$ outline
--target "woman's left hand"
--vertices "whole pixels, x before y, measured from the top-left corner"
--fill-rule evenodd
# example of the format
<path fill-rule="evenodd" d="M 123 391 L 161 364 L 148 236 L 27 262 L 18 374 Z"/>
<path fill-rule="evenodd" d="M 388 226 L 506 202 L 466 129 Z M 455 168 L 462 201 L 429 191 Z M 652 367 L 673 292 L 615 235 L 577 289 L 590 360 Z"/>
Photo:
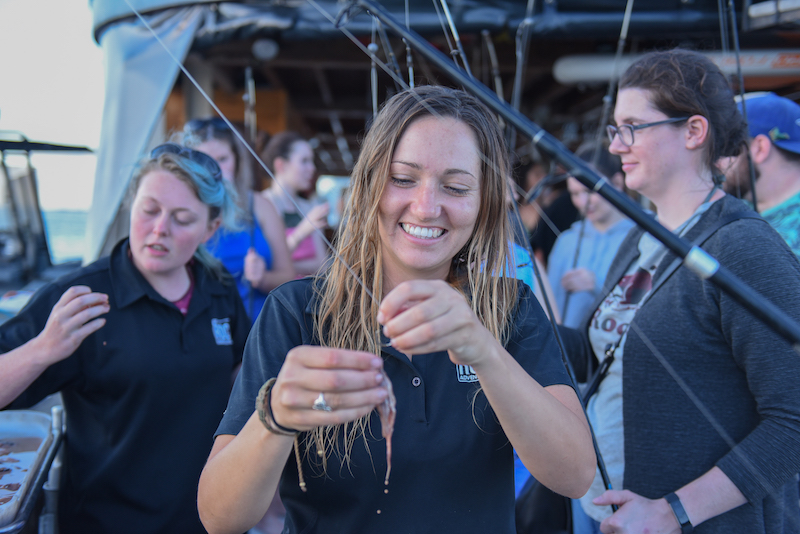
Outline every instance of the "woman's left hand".
<path fill-rule="evenodd" d="M 391 341 L 393 347 L 406 354 L 423 354 L 447 350 L 453 363 L 464 365 L 474 365 L 490 354 L 490 344 L 497 342 L 480 322 L 469 306 L 465 298 L 447 283 L 440 280 L 417 280 L 401 283 L 385 296 L 379 308 L 378 322 L 384 326 L 383 332 Z"/>
<path fill-rule="evenodd" d="M 564 289 L 571 292 L 590 291 L 594 291 L 596 284 L 596 278 L 594 273 L 588 269 L 582 267 L 567 271 L 561 278 L 561 284 Z"/>
<path fill-rule="evenodd" d="M 597 505 L 616 505 L 620 508 L 611 516 L 607 518 L 601 523 L 600 530 L 605 534 L 622 534 L 648 532 L 654 534 L 680 534 L 681 530 L 676 518 L 665 498 L 652 500 L 627 490 L 608 490 L 592 501 Z"/>
<path fill-rule="evenodd" d="M 249 248 L 244 260 L 244 277 L 249 283 L 255 287 L 258 287 L 266 270 L 266 264 L 264 258 L 262 257 L 252 247 Z"/>

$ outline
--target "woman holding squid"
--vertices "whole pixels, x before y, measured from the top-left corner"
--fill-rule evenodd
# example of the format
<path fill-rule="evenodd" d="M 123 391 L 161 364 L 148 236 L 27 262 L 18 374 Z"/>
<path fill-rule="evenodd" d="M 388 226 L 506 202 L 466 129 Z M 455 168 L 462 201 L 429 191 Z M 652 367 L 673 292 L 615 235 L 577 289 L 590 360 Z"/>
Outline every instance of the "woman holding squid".
<path fill-rule="evenodd" d="M 290 282 L 272 292 L 249 339 L 242 368 L 199 486 L 199 512 L 209 532 L 242 532 L 259 519 L 278 489 L 287 509 L 286 532 L 514 532 L 513 448 L 536 478 L 556 492 L 578 497 L 588 489 L 595 463 L 591 437 L 576 394 L 570 386 L 548 321 L 528 287 L 503 276 L 510 231 L 505 208 L 508 166 L 501 133 L 491 112 L 464 92 L 438 87 L 421 87 L 398 94 L 386 103 L 367 135 L 351 179 L 351 191 L 332 267 L 323 276 Z M 386 375 L 393 384 L 397 408 L 391 477 L 386 485 L 385 441 L 380 436 L 375 408 L 387 399 Z"/>

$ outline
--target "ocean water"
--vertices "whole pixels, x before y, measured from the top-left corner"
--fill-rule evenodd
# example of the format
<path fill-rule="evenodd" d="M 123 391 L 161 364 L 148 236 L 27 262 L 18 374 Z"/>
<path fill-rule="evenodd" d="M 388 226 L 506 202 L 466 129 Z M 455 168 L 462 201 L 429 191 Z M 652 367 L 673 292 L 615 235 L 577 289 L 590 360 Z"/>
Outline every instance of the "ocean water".
<path fill-rule="evenodd" d="M 56 211 L 43 211 L 43 214 L 52 263 L 57 264 L 72 260 L 79 260 L 83 258 L 85 247 L 86 222 L 88 213 L 84 211 L 74 211 L 58 210 Z"/>

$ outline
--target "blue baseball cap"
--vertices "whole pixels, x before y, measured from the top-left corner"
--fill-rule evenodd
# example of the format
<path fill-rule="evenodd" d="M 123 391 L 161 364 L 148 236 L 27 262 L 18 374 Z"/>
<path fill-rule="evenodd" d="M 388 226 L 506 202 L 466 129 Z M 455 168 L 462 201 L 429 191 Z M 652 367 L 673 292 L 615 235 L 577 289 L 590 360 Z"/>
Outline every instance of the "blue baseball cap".
<path fill-rule="evenodd" d="M 744 95 L 749 132 L 751 138 L 762 134 L 768 136 L 774 145 L 793 153 L 800 154 L 800 105 L 788 99 L 770 92 L 752 93 Z M 737 104 L 741 112 L 742 106 L 740 100 Z"/>

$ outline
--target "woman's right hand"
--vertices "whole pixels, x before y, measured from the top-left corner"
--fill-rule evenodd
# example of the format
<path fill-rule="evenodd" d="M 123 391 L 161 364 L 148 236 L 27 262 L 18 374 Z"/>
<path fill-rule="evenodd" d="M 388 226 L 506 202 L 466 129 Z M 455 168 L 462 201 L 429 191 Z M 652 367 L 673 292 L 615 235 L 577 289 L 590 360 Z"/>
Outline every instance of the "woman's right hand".
<path fill-rule="evenodd" d="M 263 257 L 258 254 L 254 248 L 250 247 L 244 259 L 244 269 L 243 276 L 250 284 L 257 288 L 260 288 L 262 278 L 267 269 L 266 268 L 266 263 Z"/>
<path fill-rule="evenodd" d="M 41 333 L 34 338 L 37 351 L 45 360 L 47 365 L 63 360 L 72 354 L 88 336 L 104 326 L 106 319 L 98 317 L 110 310 L 108 295 L 101 293 L 93 293 L 88 286 L 73 286 L 66 291 L 52 309 L 45 326 Z"/>
<path fill-rule="evenodd" d="M 334 425 L 356 420 L 370 412 L 389 395 L 387 389 L 381 386 L 383 379 L 381 372 L 383 363 L 381 358 L 372 353 L 315 346 L 299 346 L 289 351 L 271 393 L 271 404 L 275 420 L 282 426 L 302 431 L 309 430 L 321 426 Z M 331 407 L 331 411 L 314 410 L 313 406 L 320 393 L 324 394 L 325 401 Z"/>
<path fill-rule="evenodd" d="M 322 229 L 327 227 L 327 217 L 330 211 L 330 205 L 326 202 L 315 206 L 306 214 L 301 222 L 297 227 L 296 232 L 300 234 L 300 238 L 298 242 L 303 240 L 307 236 L 312 234 L 317 229 Z"/>

